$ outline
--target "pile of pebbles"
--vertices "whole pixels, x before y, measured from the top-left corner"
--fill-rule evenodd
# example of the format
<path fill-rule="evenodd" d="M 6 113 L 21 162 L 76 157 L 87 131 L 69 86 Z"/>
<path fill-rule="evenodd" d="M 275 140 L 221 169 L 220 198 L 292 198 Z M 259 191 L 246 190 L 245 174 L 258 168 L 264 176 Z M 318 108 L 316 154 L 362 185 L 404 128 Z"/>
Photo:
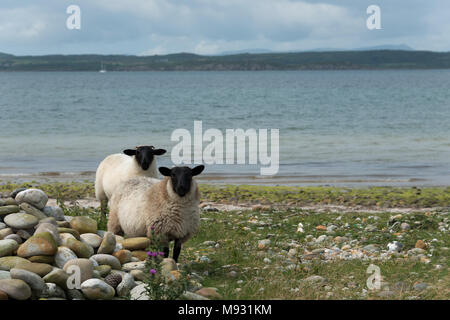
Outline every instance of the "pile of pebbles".
<path fill-rule="evenodd" d="M 46 206 L 49 197 L 41 190 L 32 188 L 30 189 L 18 189 L 0 198 L 0 300 L 12 299 L 19 300 L 35 299 L 50 300 L 66 299 L 73 300 L 94 299 L 129 299 L 148 300 L 145 290 L 144 277 L 145 261 L 147 257 L 146 249 L 150 242 L 147 237 L 125 238 L 99 229 L 95 220 L 87 216 L 65 216 L 59 207 Z M 190 289 L 183 294 L 184 299 L 207 299 L 208 288 L 203 288 L 199 281 L 191 281 Z M 166 257 L 162 262 L 162 272 L 167 279 L 176 280 L 181 274 L 175 261 Z M 73 274 L 79 271 L 80 281 L 78 287 Z"/>

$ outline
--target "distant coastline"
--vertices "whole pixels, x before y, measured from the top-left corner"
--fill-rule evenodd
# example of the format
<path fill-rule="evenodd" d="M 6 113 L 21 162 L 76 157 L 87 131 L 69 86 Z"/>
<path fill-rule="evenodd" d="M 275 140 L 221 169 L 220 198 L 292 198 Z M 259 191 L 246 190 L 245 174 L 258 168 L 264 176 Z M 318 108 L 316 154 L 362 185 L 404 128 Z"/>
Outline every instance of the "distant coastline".
<path fill-rule="evenodd" d="M 356 70 L 417 69 L 450 69 L 450 52 L 415 51 L 407 50 L 362 50 L 360 51 L 329 51 L 278 53 L 243 53 L 227 55 L 207 56 L 186 53 L 146 56 L 120 55 L 96 55 L 92 54 L 72 55 L 18 56 L 0 53 L 0 71 L 99 71 L 102 62 L 106 71 L 247 71 L 270 70 Z"/>

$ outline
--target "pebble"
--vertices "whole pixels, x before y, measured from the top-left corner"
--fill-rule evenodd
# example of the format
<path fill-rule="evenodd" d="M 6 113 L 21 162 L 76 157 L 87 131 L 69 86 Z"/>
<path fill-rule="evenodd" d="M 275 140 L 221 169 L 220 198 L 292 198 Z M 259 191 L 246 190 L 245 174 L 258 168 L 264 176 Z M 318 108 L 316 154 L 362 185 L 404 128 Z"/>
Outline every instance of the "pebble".
<path fill-rule="evenodd" d="M 108 300 L 113 298 L 115 294 L 115 289 L 103 281 L 99 279 L 90 279 L 85 281 L 81 285 L 81 289 L 83 293 L 88 299 L 95 300 Z"/>
<path fill-rule="evenodd" d="M 122 270 L 128 272 L 132 270 L 144 270 L 145 268 L 145 261 L 141 261 L 137 262 L 130 262 L 123 265 L 122 266 Z"/>
<path fill-rule="evenodd" d="M 65 221 L 64 215 L 62 209 L 58 207 L 49 206 L 45 206 L 43 209 L 43 212 L 46 216 L 55 218 L 55 220 L 60 221 Z"/>
<path fill-rule="evenodd" d="M 111 255 L 105 254 L 95 254 L 89 259 L 94 260 L 100 265 L 108 265 L 112 267 L 112 269 L 121 270 L 122 267 L 120 261 L 115 257 Z"/>
<path fill-rule="evenodd" d="M 97 225 L 97 221 L 93 219 L 86 216 L 76 216 L 70 221 L 70 225 L 72 229 L 76 230 L 80 234 L 88 233 L 92 233 L 96 234 L 98 230 Z"/>
<path fill-rule="evenodd" d="M 264 249 L 268 248 L 269 244 L 270 246 L 271 240 L 269 239 L 262 239 L 264 240 L 259 240 L 258 243 L 258 248 L 260 249 Z"/>
<path fill-rule="evenodd" d="M 45 206 L 48 200 L 48 198 L 46 194 L 41 190 L 37 189 L 28 189 L 18 193 L 15 198 L 15 201 L 19 204 L 25 202 L 32 205 L 38 209 L 42 210 Z"/>
<path fill-rule="evenodd" d="M 47 216 L 40 210 L 25 202 L 24 202 L 20 204 L 19 207 L 28 214 L 35 216 L 38 220 L 41 220 L 47 218 Z"/>
<path fill-rule="evenodd" d="M 43 277 L 44 282 L 49 283 L 53 283 L 59 286 L 64 289 L 67 289 L 67 279 L 68 281 L 69 276 L 64 270 L 55 268 L 55 269 Z"/>
<path fill-rule="evenodd" d="M 182 294 L 182 298 L 186 300 L 209 300 L 209 299 L 203 296 L 192 292 L 186 291 Z"/>
<path fill-rule="evenodd" d="M 321 276 L 317 275 L 312 275 L 314 276 L 310 276 L 304 279 L 303 282 L 305 282 L 309 284 L 312 284 L 318 286 L 324 285 L 327 281 L 327 279 Z"/>
<path fill-rule="evenodd" d="M 3 279 L 11 279 L 10 272 L 8 271 L 0 270 L 0 280 Z"/>
<path fill-rule="evenodd" d="M 400 252 L 403 248 L 404 245 L 401 243 L 397 241 L 390 242 L 387 246 L 389 252 Z"/>
<path fill-rule="evenodd" d="M 6 215 L 14 213 L 18 213 L 20 210 L 19 206 L 15 205 L 8 205 L 6 206 L 0 206 L 0 216 Z"/>
<path fill-rule="evenodd" d="M 102 240 L 98 250 L 97 253 L 102 254 L 111 254 L 113 253 L 116 246 L 116 239 L 113 233 L 111 232 L 106 232 Z"/>
<path fill-rule="evenodd" d="M 210 299 L 212 298 L 216 299 L 220 299 L 223 297 L 218 293 L 218 289 L 216 288 L 208 287 L 204 287 L 206 288 L 202 288 L 194 292 L 197 294 Z"/>
<path fill-rule="evenodd" d="M 145 284 L 140 284 L 131 289 L 130 294 L 132 300 L 150 300 L 150 297 L 149 297 L 145 288 Z"/>
<path fill-rule="evenodd" d="M 89 245 L 78 240 L 69 238 L 65 241 L 65 246 L 66 246 L 72 250 L 79 258 L 90 258 L 94 253 L 94 249 Z"/>
<path fill-rule="evenodd" d="M 30 262 L 27 260 L 23 261 L 21 261 L 16 264 L 13 268 L 21 269 L 29 271 L 35 273 L 40 276 L 42 277 L 46 275 L 50 272 L 51 272 L 53 268 L 50 264 L 40 263 Z"/>
<path fill-rule="evenodd" d="M 3 239 L 7 240 L 8 239 L 16 241 L 17 244 L 22 244 L 22 239 L 19 235 L 15 234 L 11 234 L 7 236 Z M 0 255 L 1 257 L 1 253 Z"/>
<path fill-rule="evenodd" d="M 4 292 L 5 293 L 10 297 L 17 300 L 26 300 L 30 298 L 32 293 L 30 288 L 27 284 L 27 283 L 22 280 L 18 279 L 3 279 L 1 280 L 0 281 L 0 291 Z"/>
<path fill-rule="evenodd" d="M 43 255 L 54 255 L 57 250 L 57 244 L 54 239 L 52 235 L 48 232 L 39 233 L 34 235 L 28 239 L 25 243 L 21 244 L 17 252 L 18 256 L 26 258 L 29 257 Z"/>
<path fill-rule="evenodd" d="M 403 231 L 407 231 L 411 229 L 411 226 L 407 223 L 403 222 L 402 224 L 401 222 L 400 229 Z"/>
<path fill-rule="evenodd" d="M 10 214 L 5 217 L 4 219 L 4 223 L 5 223 L 10 227 L 16 229 L 28 229 L 32 228 L 36 225 L 38 224 L 38 220 L 35 216 L 25 213 L 20 212 L 18 213 Z"/>
<path fill-rule="evenodd" d="M 136 250 L 144 250 L 150 245 L 150 241 L 148 238 L 144 237 L 134 237 L 136 238 L 131 238 L 125 239 L 121 242 L 123 249 L 126 249 L 131 251 Z"/>
<path fill-rule="evenodd" d="M 70 249 L 66 247 L 62 246 L 58 248 L 54 258 L 56 266 L 60 268 L 64 268 L 65 264 L 69 261 L 78 258 L 76 254 Z"/>
<path fill-rule="evenodd" d="M 415 243 L 415 248 L 424 249 L 422 250 L 426 249 L 427 246 L 424 241 L 420 240 L 417 240 L 416 245 Z"/>
<path fill-rule="evenodd" d="M 80 258 L 78 259 L 74 259 L 67 262 L 64 266 L 63 270 L 69 274 L 71 274 L 74 272 L 69 272 L 69 268 L 72 266 L 78 266 L 80 270 L 81 278 L 81 282 L 83 282 L 93 277 L 94 267 L 90 259 Z"/>
<path fill-rule="evenodd" d="M 0 239 L 3 239 L 7 236 L 13 234 L 13 232 L 11 228 L 5 228 L 0 230 Z"/>
<path fill-rule="evenodd" d="M 119 259 L 120 263 L 123 264 L 130 262 L 132 258 L 132 252 L 128 250 L 122 249 L 123 250 L 119 250 L 113 253 L 113 257 L 114 256 Z"/>
<path fill-rule="evenodd" d="M 107 265 L 100 265 L 95 267 L 94 266 L 94 270 L 99 272 L 100 276 L 103 277 L 107 276 L 111 271 L 112 270 L 111 266 Z"/>
<path fill-rule="evenodd" d="M 66 233 L 70 234 L 77 240 L 81 239 L 80 238 L 80 235 L 78 231 L 71 228 L 65 228 L 59 227 L 58 230 L 62 239 L 63 239 L 65 239 L 61 236 Z M 63 241 L 64 244 L 64 240 Z"/>
<path fill-rule="evenodd" d="M 38 294 L 42 293 L 42 292 L 45 288 L 45 283 L 42 279 L 41 277 L 34 273 L 26 270 L 14 268 L 10 270 L 10 275 L 12 279 L 18 279 L 22 280 L 27 283 L 30 288 Z"/>
<path fill-rule="evenodd" d="M 39 224 L 36 229 L 35 233 L 37 234 L 45 232 L 49 232 L 51 234 L 57 245 L 60 245 L 62 241 L 61 240 L 57 226 L 53 224 L 46 222 L 42 223 L 39 223 Z"/>
<path fill-rule="evenodd" d="M 60 298 L 65 299 L 66 297 L 64 290 L 60 287 L 54 283 L 46 283 L 43 291 L 39 296 L 39 297 L 44 298 Z"/>
<path fill-rule="evenodd" d="M 85 243 L 89 245 L 95 249 L 100 247 L 101 244 L 103 239 L 98 234 L 90 233 L 85 233 L 80 235 L 80 241 Z"/>
<path fill-rule="evenodd" d="M 133 276 L 134 280 L 139 281 L 143 281 L 145 278 L 145 273 L 141 270 L 132 270 L 131 269 L 130 274 Z"/>
<path fill-rule="evenodd" d="M 428 284 L 426 283 L 416 283 L 413 285 L 413 289 L 417 291 L 422 291 L 428 288 Z"/>
<path fill-rule="evenodd" d="M 3 239 L 5 240 L 0 240 L 0 257 L 9 256 L 11 255 L 13 251 L 17 249 L 19 245 L 18 244 L 15 240 L 9 239 Z"/>
<path fill-rule="evenodd" d="M 131 274 L 127 273 L 124 273 L 122 277 L 122 280 L 116 289 L 118 296 L 127 296 L 130 292 L 136 285 L 134 279 L 134 278 Z"/>
<path fill-rule="evenodd" d="M 29 263 L 29 261 L 23 258 L 16 256 L 8 256 L 4 257 L 0 257 L 0 270 L 7 271 L 8 271 L 12 268 L 16 267 L 16 265 L 22 262 L 23 263 Z"/>

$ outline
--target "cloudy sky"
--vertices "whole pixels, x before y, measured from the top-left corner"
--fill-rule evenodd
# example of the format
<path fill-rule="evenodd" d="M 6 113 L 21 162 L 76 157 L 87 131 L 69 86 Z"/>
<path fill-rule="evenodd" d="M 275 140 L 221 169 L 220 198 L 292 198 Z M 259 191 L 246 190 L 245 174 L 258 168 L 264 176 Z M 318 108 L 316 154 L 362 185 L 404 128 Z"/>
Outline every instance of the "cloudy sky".
<path fill-rule="evenodd" d="M 381 45 L 394 45 L 405 44 L 415 49 L 441 51 L 450 51 L 450 1 L 445 0 L 241 0 L 28 0 L 0 0 L 0 52 L 24 55 L 90 53 L 109 54 L 113 53 L 147 55 L 180 52 L 191 52 L 201 54 L 211 54 L 248 49 L 265 49 L 273 51 L 301 51 L 322 48 L 338 48 L 347 49 Z M 373 3 L 381 7 L 381 30 L 368 30 L 366 26 L 367 7 Z M 67 7 L 74 4 L 81 8 L 81 30 L 70 30 L 66 29 Z"/>

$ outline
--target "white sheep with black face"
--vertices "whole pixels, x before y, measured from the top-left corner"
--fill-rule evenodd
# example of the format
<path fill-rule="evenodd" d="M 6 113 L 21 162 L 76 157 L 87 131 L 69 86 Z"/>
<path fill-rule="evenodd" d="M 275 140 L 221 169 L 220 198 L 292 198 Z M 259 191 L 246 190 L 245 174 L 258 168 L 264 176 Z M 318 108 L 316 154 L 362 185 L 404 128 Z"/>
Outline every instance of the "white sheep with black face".
<path fill-rule="evenodd" d="M 200 221 L 199 209 L 200 193 L 196 181 L 192 178 L 198 175 L 204 170 L 204 166 L 200 165 L 192 169 L 188 167 L 175 167 L 171 169 L 164 167 L 159 168 L 160 173 L 166 177 L 162 180 L 144 177 L 136 177 L 128 180 L 115 190 L 109 202 L 110 210 L 108 225 L 108 231 L 115 233 L 132 237 L 145 236 L 150 237 L 152 230 L 161 238 L 163 244 L 165 257 L 169 257 L 169 241 L 175 241 L 173 256 L 174 260 L 177 261 L 183 243 L 187 241 L 198 229 Z"/>
<path fill-rule="evenodd" d="M 155 157 L 163 154 L 167 151 L 163 149 L 156 149 L 152 146 L 140 146 L 133 149 L 127 149 L 123 151 L 123 154 L 113 154 L 106 157 L 100 164 L 97 169 L 96 173 L 95 190 L 96 198 L 102 202 L 102 210 L 106 200 L 111 198 L 113 192 L 116 187 L 128 179 L 139 176 L 143 176 L 157 178 L 158 174 L 156 168 L 156 162 Z"/>

